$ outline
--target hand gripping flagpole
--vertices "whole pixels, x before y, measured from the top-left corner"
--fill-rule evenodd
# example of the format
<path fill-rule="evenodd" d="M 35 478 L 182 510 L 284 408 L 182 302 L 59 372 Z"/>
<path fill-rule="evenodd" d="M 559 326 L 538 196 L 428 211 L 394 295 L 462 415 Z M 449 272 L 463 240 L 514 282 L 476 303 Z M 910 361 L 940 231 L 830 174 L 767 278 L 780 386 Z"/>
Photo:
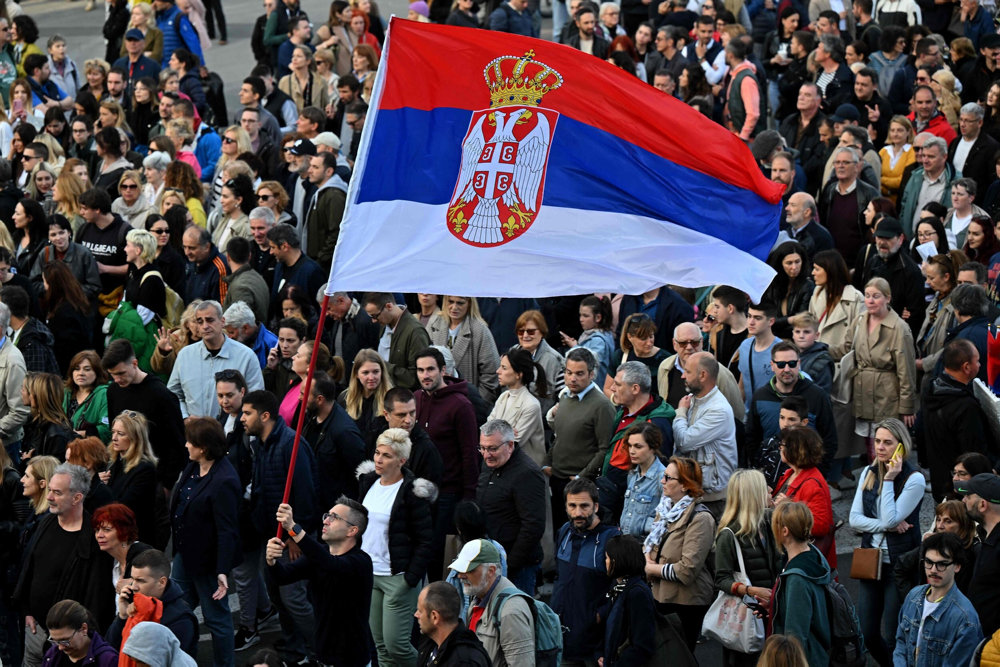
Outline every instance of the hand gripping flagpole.
<path fill-rule="evenodd" d="M 318 357 L 319 347 L 321 343 L 330 294 L 324 294 L 318 321 L 317 330 L 307 374 L 304 384 L 298 419 L 282 501 L 283 505 L 288 503 L 291 491 L 295 467 L 307 410 L 306 409 L 310 394 L 310 389 Z M 279 522 L 276 537 L 280 540 L 283 534 L 282 526 Z"/>

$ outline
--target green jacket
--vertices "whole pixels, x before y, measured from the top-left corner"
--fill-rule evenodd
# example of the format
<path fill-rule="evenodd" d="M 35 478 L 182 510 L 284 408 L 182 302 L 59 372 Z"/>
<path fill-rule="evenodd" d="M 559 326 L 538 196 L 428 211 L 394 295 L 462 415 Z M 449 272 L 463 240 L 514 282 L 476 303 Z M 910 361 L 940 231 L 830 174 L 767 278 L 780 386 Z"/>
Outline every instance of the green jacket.
<path fill-rule="evenodd" d="M 165 377 L 155 373 L 151 366 L 150 361 L 156 345 L 157 322 L 155 318 L 145 325 L 134 306 L 127 301 L 122 301 L 118 308 L 108 315 L 109 324 L 108 333 L 108 342 L 121 338 L 127 339 L 132 345 L 135 352 L 139 368 L 148 373 L 153 373 L 165 381 Z"/>
<path fill-rule="evenodd" d="M 108 385 L 99 385 L 94 389 L 86 400 L 70 416 L 71 427 L 75 430 L 85 430 L 87 424 L 96 428 L 97 435 L 105 444 L 109 443 L 111 434 L 110 429 L 106 394 Z M 63 410 L 68 413 L 71 397 L 70 389 L 64 391 Z"/>
<path fill-rule="evenodd" d="M 647 421 L 654 421 L 664 435 L 664 439 L 660 454 L 664 459 L 672 455 L 673 448 L 672 421 L 676 414 L 674 408 L 661 398 L 655 396 L 653 403 L 641 409 L 630 426 Z M 623 406 L 618 406 L 614 423 L 616 428 L 607 451 L 602 468 L 602 475 L 606 475 L 612 458 L 620 443 L 624 446 L 623 438 L 628 428 L 617 428 L 626 414 Z"/>
<path fill-rule="evenodd" d="M 809 551 L 801 554 L 792 559 L 779 576 L 774 605 L 772 632 L 795 636 L 801 643 L 806 652 L 808 665 L 825 665 L 829 663 L 829 653 L 831 646 L 830 623 L 827 608 L 826 586 L 831 580 L 831 569 L 815 546 L 811 546 Z"/>
<path fill-rule="evenodd" d="M 913 171 L 900 198 L 900 221 L 907 238 L 913 238 L 913 221 L 921 188 L 924 181 L 924 169 L 920 167 Z M 941 197 L 938 201 L 947 208 L 951 208 L 951 184 L 953 180 L 960 177 L 961 173 L 957 172 L 949 160 L 945 167 L 945 172 L 941 175 L 945 182 Z"/>
<path fill-rule="evenodd" d="M 315 205 L 306 213 L 306 228 L 308 232 L 306 239 L 306 254 L 316 260 L 324 269 L 329 270 L 338 238 L 346 203 L 346 185 L 339 177 L 334 176 L 321 186 L 316 195 Z M 334 184 L 335 178 L 340 184 Z"/>
<path fill-rule="evenodd" d="M 388 370 L 393 386 L 402 386 L 414 391 L 420 387 L 416 374 L 416 358 L 418 353 L 431 345 L 428 332 L 409 311 L 403 311 L 392 336 L 388 364 Z M 379 332 L 380 339 L 384 332 L 386 327 L 382 326 Z"/>
<path fill-rule="evenodd" d="M 258 323 L 266 323 L 270 299 L 270 288 L 262 276 L 248 265 L 244 265 L 229 275 L 221 278 L 228 286 L 227 293 L 222 305 L 224 310 L 237 301 L 242 301 L 248 305 L 253 312 Z"/>

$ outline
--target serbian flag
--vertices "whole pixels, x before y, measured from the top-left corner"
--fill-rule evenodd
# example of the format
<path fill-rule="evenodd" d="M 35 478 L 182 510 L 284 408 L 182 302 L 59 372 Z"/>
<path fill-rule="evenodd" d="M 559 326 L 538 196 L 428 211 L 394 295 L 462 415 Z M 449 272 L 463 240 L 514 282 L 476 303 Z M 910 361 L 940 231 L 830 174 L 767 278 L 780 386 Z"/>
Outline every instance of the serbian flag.
<path fill-rule="evenodd" d="M 781 186 L 764 178 L 744 142 L 691 108 L 608 63 L 566 46 L 504 33 L 420 23 L 393 18 L 362 136 L 327 290 L 450 293 L 503 297 L 553 296 L 594 292 L 641 293 L 668 283 L 691 287 L 725 284 L 743 289 L 757 300 L 775 275 L 764 261 L 778 233 Z"/>

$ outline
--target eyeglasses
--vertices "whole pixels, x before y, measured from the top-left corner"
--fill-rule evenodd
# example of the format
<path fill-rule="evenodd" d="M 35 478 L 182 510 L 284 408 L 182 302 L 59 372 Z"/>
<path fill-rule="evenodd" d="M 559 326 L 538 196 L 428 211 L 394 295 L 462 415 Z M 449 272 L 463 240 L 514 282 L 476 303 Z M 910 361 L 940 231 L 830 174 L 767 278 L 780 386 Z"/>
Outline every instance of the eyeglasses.
<path fill-rule="evenodd" d="M 502 445 L 487 447 L 482 446 L 478 447 L 478 451 L 483 455 L 488 454 L 493 455 L 500 451 L 506 445 Z"/>
<path fill-rule="evenodd" d="M 921 560 L 925 569 L 941 572 L 945 571 L 952 565 L 954 561 L 936 561 L 926 558 L 922 558 Z"/>
<path fill-rule="evenodd" d="M 527 336 L 532 336 L 536 335 L 540 330 L 536 328 L 522 328 L 516 330 L 517 335 L 518 337 Z"/>
<path fill-rule="evenodd" d="M 272 195 L 269 195 L 262 194 L 258 195 L 258 200 L 261 201 L 269 201 L 272 197 Z"/>
<path fill-rule="evenodd" d="M 322 515 L 322 523 L 328 523 L 326 522 L 332 523 L 338 521 L 342 521 L 350 526 L 356 527 L 358 525 L 351 522 L 333 512 L 329 512 Z"/>
<path fill-rule="evenodd" d="M 388 304 L 384 304 L 375 314 L 369 314 L 370 318 L 371 318 L 372 322 L 377 322 L 377 320 Z"/>
<path fill-rule="evenodd" d="M 161 235 L 165 235 L 170 233 L 170 230 L 167 228 L 153 228 L 155 229 L 150 229 L 150 232 L 154 234 Z"/>
<path fill-rule="evenodd" d="M 137 190 L 139 186 L 136 184 L 132 184 L 124 183 L 119 186 L 120 191 L 121 190 Z"/>
<path fill-rule="evenodd" d="M 962 470 L 952 469 L 950 473 L 953 478 L 960 478 L 962 479 L 971 478 L 971 474 L 966 470 Z"/>
<path fill-rule="evenodd" d="M 778 369 L 784 369 L 787 367 L 795 369 L 799 363 L 798 358 L 793 360 L 785 361 L 771 361 Z"/>
<path fill-rule="evenodd" d="M 664 478 L 663 476 L 664 481 L 672 481 L 681 482 L 680 478 L 674 477 L 672 477 L 666 474 L 664 474 Z"/>
<path fill-rule="evenodd" d="M 69 638 L 63 639 L 54 639 L 50 634 L 47 640 L 51 643 L 57 646 L 64 647 L 69 647 L 72 641 L 76 634 L 80 632 L 80 629 L 77 629 L 71 634 Z"/>
<path fill-rule="evenodd" d="M 135 411 L 129 410 L 123 410 L 119 413 L 119 417 L 123 415 L 130 418 L 136 418 L 142 416 L 141 413 Z"/>
<path fill-rule="evenodd" d="M 692 348 L 697 347 L 703 342 L 700 338 L 695 340 L 682 340 L 674 339 L 675 347 L 681 348 L 692 347 Z"/>
<path fill-rule="evenodd" d="M 236 140 L 227 136 L 222 139 L 223 143 L 228 144 L 232 144 L 236 143 Z"/>

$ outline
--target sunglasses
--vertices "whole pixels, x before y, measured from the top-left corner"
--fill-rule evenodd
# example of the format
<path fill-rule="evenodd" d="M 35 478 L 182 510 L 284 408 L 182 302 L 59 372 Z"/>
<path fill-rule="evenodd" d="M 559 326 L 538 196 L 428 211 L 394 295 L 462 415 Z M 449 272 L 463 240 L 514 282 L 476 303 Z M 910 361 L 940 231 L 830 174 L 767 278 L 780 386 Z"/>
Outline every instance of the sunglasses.
<path fill-rule="evenodd" d="M 539 332 L 539 329 L 535 328 L 524 328 L 520 329 L 517 329 L 516 332 L 518 336 L 533 336 Z"/>
<path fill-rule="evenodd" d="M 799 364 L 799 360 L 795 359 L 796 360 L 782 361 L 773 361 L 774 365 L 779 369 L 784 369 L 787 367 L 795 369 Z"/>
<path fill-rule="evenodd" d="M 138 189 L 139 186 L 136 184 L 130 184 L 127 183 L 120 185 L 120 190 L 134 190 Z"/>
<path fill-rule="evenodd" d="M 232 144 L 236 143 L 236 140 L 229 137 L 223 137 L 222 141 L 226 144 Z"/>
<path fill-rule="evenodd" d="M 258 200 L 261 201 L 269 201 L 272 197 L 272 195 L 269 195 L 262 194 L 258 195 Z"/>
<path fill-rule="evenodd" d="M 169 229 L 151 229 L 150 232 L 154 234 L 161 235 L 165 235 L 170 233 Z"/>

